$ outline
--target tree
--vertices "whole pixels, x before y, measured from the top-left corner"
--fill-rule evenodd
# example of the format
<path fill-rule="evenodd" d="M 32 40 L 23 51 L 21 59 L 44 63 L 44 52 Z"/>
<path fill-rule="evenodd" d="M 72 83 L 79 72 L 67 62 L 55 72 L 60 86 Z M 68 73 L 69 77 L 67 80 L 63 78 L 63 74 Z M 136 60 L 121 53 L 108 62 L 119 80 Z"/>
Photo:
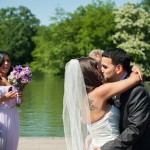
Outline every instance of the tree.
<path fill-rule="evenodd" d="M 34 42 L 33 42 L 32 38 L 36 33 L 36 28 L 39 24 L 39 20 L 35 18 L 35 17 L 30 11 L 30 10 L 25 7 L 21 6 L 18 8 L 10 7 L 3 9 L 0 10 L 0 41 L 1 49 L 8 51 L 10 54 L 12 62 L 12 64 L 23 64 L 28 63 L 32 61 L 32 57 L 31 53 L 35 46 Z"/>
<path fill-rule="evenodd" d="M 52 17 L 57 21 L 55 22 L 45 29 L 39 32 L 34 39 L 35 43 L 37 45 L 32 54 L 34 58 L 32 65 L 35 70 L 41 70 L 45 72 L 50 72 L 56 75 L 63 75 L 64 73 L 65 65 L 70 59 L 88 55 L 88 54 L 92 49 L 99 48 L 104 49 L 108 48 L 113 47 L 112 33 L 114 35 L 114 27 L 115 25 L 113 11 L 114 7 L 114 3 L 104 3 L 100 0 L 98 0 L 84 7 L 82 5 L 76 9 L 74 13 L 67 13 L 61 9 L 57 9 L 56 17 Z M 41 64 L 38 64 L 39 60 L 43 60 L 43 53 L 44 55 L 45 61 L 41 61 Z"/>
<path fill-rule="evenodd" d="M 143 1 L 139 4 L 149 13 L 150 13 L 150 0 L 142 0 Z"/>
<path fill-rule="evenodd" d="M 126 50 L 130 55 L 133 61 L 134 62 L 138 64 L 143 70 L 144 75 L 148 77 L 149 75 L 150 77 L 150 72 L 149 68 L 150 64 L 150 23 L 150 17 L 148 13 L 143 9 L 137 6 L 137 5 L 133 3 L 129 3 L 125 5 L 118 10 L 115 11 L 115 21 L 117 25 L 116 26 L 116 32 L 114 36 L 113 35 L 114 41 L 114 42 L 117 46 Z"/>
<path fill-rule="evenodd" d="M 50 71 L 51 62 L 50 57 L 51 40 L 51 30 L 49 30 L 49 28 L 45 26 L 40 26 L 38 29 L 36 36 L 33 37 L 33 41 L 36 43 L 36 47 L 35 48 L 32 52 L 33 58 L 34 58 L 32 62 L 30 64 L 32 68 L 32 70 L 36 71 L 45 72 L 49 73 Z"/>

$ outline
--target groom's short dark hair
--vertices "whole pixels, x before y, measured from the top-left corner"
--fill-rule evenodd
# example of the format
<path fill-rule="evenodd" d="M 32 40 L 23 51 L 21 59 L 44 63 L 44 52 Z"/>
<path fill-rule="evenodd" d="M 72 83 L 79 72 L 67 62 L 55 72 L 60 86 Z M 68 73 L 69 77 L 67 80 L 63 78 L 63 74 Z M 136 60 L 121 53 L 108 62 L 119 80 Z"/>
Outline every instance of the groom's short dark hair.
<path fill-rule="evenodd" d="M 118 64 L 122 65 L 122 66 L 124 69 L 125 70 L 128 72 L 130 72 L 130 63 L 131 59 L 128 53 L 124 50 L 120 48 L 115 48 L 106 50 L 102 53 L 102 57 L 104 57 L 111 58 L 112 62 L 112 64 L 116 65 L 120 65 Z"/>

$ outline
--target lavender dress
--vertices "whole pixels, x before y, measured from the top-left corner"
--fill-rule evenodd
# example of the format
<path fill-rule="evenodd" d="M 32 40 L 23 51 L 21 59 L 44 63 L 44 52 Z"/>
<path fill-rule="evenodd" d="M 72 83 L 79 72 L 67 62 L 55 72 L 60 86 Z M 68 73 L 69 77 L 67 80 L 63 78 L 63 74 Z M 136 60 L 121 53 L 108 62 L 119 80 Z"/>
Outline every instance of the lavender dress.
<path fill-rule="evenodd" d="M 0 150 L 17 150 L 18 143 L 19 137 L 19 117 L 18 112 L 16 106 L 15 108 L 16 101 L 17 100 L 13 99 L 12 100 L 5 102 L 0 103 Z M 0 97 L 1 97 L 7 92 L 10 87 L 11 86 L 0 86 Z"/>

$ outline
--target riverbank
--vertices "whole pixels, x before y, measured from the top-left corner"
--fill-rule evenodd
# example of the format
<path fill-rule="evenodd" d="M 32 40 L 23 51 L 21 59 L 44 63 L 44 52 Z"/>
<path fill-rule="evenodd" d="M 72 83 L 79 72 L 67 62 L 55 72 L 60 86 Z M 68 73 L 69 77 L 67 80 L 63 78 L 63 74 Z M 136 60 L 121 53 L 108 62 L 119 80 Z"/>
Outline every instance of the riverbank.
<path fill-rule="evenodd" d="M 20 137 L 19 141 L 18 148 L 17 150 L 66 150 L 65 139 L 60 137 Z"/>

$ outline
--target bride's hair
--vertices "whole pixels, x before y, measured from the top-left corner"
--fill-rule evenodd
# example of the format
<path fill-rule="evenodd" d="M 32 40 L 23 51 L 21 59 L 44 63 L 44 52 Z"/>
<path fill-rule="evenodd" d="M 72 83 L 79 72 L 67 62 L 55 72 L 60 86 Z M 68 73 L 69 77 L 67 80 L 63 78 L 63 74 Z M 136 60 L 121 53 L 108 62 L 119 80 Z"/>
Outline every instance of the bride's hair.
<path fill-rule="evenodd" d="M 97 87 L 101 85 L 102 85 L 103 81 L 103 77 L 101 72 L 99 68 L 98 67 L 98 62 L 94 59 L 90 57 L 80 57 L 82 58 L 78 58 L 78 60 L 80 64 L 81 69 L 83 74 L 84 80 L 86 87 L 86 89 L 87 93 L 91 92 L 93 90 Z"/>

